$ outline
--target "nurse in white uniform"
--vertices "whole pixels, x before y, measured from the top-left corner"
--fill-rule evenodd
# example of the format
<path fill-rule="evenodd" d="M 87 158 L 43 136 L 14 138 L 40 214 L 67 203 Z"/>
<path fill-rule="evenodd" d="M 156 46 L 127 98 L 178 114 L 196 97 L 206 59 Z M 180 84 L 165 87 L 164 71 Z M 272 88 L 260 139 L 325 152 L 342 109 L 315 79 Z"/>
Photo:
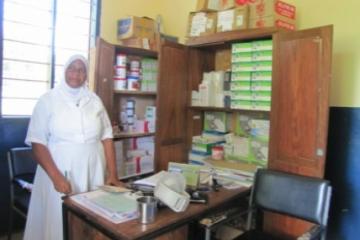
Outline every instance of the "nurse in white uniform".
<path fill-rule="evenodd" d="M 95 189 L 99 186 L 104 184 L 121 185 L 117 177 L 114 145 L 112 139 L 112 128 L 104 106 L 98 96 L 88 90 L 86 86 L 87 72 L 87 62 L 81 55 L 71 57 L 64 68 L 64 79 L 59 86 L 51 90 L 42 96 L 35 107 L 29 126 L 25 142 L 32 145 L 35 157 L 39 164 L 36 172 L 24 236 L 25 240 L 63 240 L 62 225 L 62 215 L 61 196 L 65 194 L 83 192 Z"/>

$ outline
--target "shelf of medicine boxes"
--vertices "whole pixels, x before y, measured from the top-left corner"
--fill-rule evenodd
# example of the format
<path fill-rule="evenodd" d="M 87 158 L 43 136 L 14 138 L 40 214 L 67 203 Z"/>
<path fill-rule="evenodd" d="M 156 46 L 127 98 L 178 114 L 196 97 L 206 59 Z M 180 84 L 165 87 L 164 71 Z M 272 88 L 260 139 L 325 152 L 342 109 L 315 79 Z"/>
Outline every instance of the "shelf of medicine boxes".
<path fill-rule="evenodd" d="M 221 45 L 225 43 L 244 41 L 256 39 L 258 40 L 263 38 L 266 39 L 271 38 L 274 33 L 281 31 L 287 31 L 285 30 L 279 29 L 275 27 L 267 27 L 269 28 L 254 29 L 236 30 L 234 31 L 222 32 L 209 35 L 196 37 L 192 37 L 187 40 L 186 45 L 190 47 L 205 47 Z"/>
<path fill-rule="evenodd" d="M 259 112 L 268 113 L 271 111 L 267 110 L 249 109 L 237 109 L 225 107 L 220 107 L 202 106 L 190 106 L 188 107 L 192 110 L 201 111 L 221 112 L 231 112 L 229 113 L 236 112 Z"/>
<path fill-rule="evenodd" d="M 149 136 L 153 136 L 156 134 L 154 133 L 137 133 L 121 132 L 117 134 L 114 134 L 114 140 L 119 140 L 132 138 L 145 137 Z"/>
<path fill-rule="evenodd" d="M 157 94 L 156 92 L 150 91 L 142 91 L 126 90 L 114 90 L 114 93 L 117 94 L 133 96 L 156 96 Z"/>

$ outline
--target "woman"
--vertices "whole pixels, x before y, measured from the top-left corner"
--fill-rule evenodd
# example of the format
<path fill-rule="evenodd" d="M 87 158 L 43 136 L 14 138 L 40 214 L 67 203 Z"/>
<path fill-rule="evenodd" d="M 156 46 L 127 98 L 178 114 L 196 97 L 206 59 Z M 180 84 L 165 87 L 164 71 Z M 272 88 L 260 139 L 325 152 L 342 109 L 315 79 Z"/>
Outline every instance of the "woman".
<path fill-rule="evenodd" d="M 43 95 L 38 101 L 31 118 L 25 143 L 32 145 L 34 155 L 40 166 L 37 168 L 27 220 L 24 238 L 26 240 L 48 240 L 63 239 L 62 224 L 61 196 L 65 194 L 83 192 L 95 189 L 98 186 L 103 185 L 106 177 L 106 184 L 121 185 L 117 177 L 114 146 L 112 139 L 112 128 L 108 117 L 101 101 L 96 95 L 88 90 L 86 86 L 87 72 L 87 61 L 81 56 L 72 56 L 64 67 L 64 79 L 58 87 Z"/>

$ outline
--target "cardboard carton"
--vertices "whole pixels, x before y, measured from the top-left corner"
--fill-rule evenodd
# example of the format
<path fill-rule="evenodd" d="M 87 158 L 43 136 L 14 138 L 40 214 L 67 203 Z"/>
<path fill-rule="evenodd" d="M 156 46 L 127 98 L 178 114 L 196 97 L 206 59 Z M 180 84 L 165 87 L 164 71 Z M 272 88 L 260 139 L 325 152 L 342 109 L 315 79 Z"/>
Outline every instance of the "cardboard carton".
<path fill-rule="evenodd" d="M 198 0 L 197 2 L 197 6 L 196 11 L 219 11 L 247 5 L 249 3 L 248 1 L 244 2 L 240 0 Z M 251 2 L 252 2 L 256 0 L 248 0 Z"/>
<path fill-rule="evenodd" d="M 283 17 L 277 14 L 273 15 L 271 15 L 266 17 L 254 18 L 249 20 L 249 27 L 250 29 L 255 28 L 274 27 L 276 27 L 294 31 L 296 29 L 295 20 Z"/>
<path fill-rule="evenodd" d="M 239 7 L 221 11 L 220 10 L 217 14 L 217 32 L 231 31 L 234 30 L 247 29 L 248 27 L 248 6 L 241 6 L 243 7 Z"/>
<path fill-rule="evenodd" d="M 143 17 L 129 16 L 129 17 L 118 20 L 118 30 L 117 28 L 118 39 L 123 40 L 123 39 L 138 38 L 145 38 L 151 40 L 155 38 L 156 29 L 155 25 L 155 21 L 152 19 L 147 17 Z"/>
<path fill-rule="evenodd" d="M 198 12 L 201 11 L 216 11 L 220 10 L 220 0 L 198 0 L 197 3 L 196 11 Z"/>
<path fill-rule="evenodd" d="M 191 12 L 189 16 L 188 31 L 188 36 L 191 37 L 204 36 L 215 33 L 216 31 L 216 22 L 217 16 L 216 12 Z"/>
<path fill-rule="evenodd" d="M 130 38 L 121 40 L 120 43 L 121 45 L 129 47 L 140 48 L 157 51 L 157 43 L 155 39 L 154 38 L 150 39 L 149 38 L 145 38 L 133 37 L 135 38 Z"/>
<path fill-rule="evenodd" d="M 250 8 L 250 19 L 272 16 L 273 15 L 277 15 L 294 20 L 295 20 L 296 16 L 296 7 L 283 1 L 277 0 L 254 0 L 249 4 Z"/>

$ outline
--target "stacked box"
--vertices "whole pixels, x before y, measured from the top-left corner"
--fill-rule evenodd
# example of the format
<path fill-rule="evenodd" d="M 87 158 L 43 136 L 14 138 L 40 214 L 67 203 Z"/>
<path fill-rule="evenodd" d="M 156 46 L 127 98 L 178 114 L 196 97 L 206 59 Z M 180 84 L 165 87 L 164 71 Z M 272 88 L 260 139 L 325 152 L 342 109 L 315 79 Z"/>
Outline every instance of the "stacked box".
<path fill-rule="evenodd" d="M 231 120 L 227 117 L 227 113 L 225 112 L 205 112 L 204 115 L 204 131 L 207 131 L 221 133 L 225 133 L 229 131 L 229 124 L 230 126 L 229 120 Z"/>
<path fill-rule="evenodd" d="M 259 40 L 261 41 L 256 41 L 241 43 L 236 43 L 232 45 L 232 68 L 231 91 L 231 108 L 237 109 L 269 111 L 271 106 L 272 69 L 272 40 Z"/>
<path fill-rule="evenodd" d="M 225 146 L 225 153 L 227 158 L 231 160 L 235 160 L 244 161 L 260 166 L 266 166 L 268 158 L 269 133 L 270 125 L 270 121 L 266 119 L 262 119 L 250 115 L 238 114 L 237 116 L 235 132 L 237 136 L 233 136 L 232 138 L 228 140 Z M 241 144 L 241 152 L 237 152 L 233 149 L 235 149 L 236 140 L 238 145 Z"/>
<path fill-rule="evenodd" d="M 141 61 L 142 71 L 142 79 L 141 90 L 144 91 L 156 91 L 157 89 L 157 85 L 158 67 L 158 63 L 156 59 L 147 58 L 143 58 Z"/>

